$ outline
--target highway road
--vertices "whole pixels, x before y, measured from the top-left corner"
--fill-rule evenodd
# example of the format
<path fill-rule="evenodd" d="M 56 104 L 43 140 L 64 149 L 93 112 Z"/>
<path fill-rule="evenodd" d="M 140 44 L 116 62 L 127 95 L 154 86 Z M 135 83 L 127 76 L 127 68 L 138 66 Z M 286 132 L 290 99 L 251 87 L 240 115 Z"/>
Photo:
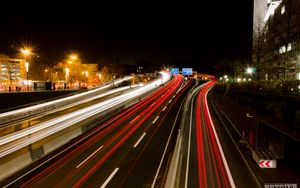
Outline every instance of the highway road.
<path fill-rule="evenodd" d="M 4 157 L 29 145 L 34 144 L 39 141 L 69 128 L 84 128 L 82 123 L 85 121 L 86 122 L 91 118 L 104 113 L 111 113 L 111 109 L 120 108 L 125 105 L 129 105 L 132 100 L 138 101 L 142 96 L 158 87 L 166 82 L 170 79 L 170 75 L 165 72 L 161 72 L 162 76 L 161 79 L 157 79 L 149 83 L 142 87 L 137 88 L 132 91 L 127 92 L 121 95 L 87 107 L 47 121 L 39 123 L 37 125 L 28 127 L 28 128 L 0 137 L 0 157 Z"/>
<path fill-rule="evenodd" d="M 192 91 L 186 107 L 186 112 L 183 116 L 184 120 L 181 126 L 182 142 L 182 159 L 179 172 L 179 180 L 175 183 L 176 187 L 256 187 L 260 187 L 260 186 L 253 177 L 251 170 L 248 169 L 245 161 L 230 138 L 230 134 L 228 134 L 220 122 L 216 120 L 216 114 L 212 117 L 207 100 L 208 91 L 215 83 L 215 81 L 211 81 L 196 88 Z"/>
<path fill-rule="evenodd" d="M 91 131 L 75 139 L 67 145 L 55 151 L 26 168 L 1 182 L 0 186 L 4 187 L 8 186 L 19 187 L 104 187 L 106 186 L 111 187 L 143 187 L 159 181 L 155 181 L 160 173 L 160 169 L 170 140 L 170 136 L 173 132 L 174 121 L 184 96 L 192 84 L 190 79 L 184 86 L 184 80 L 182 76 L 175 76 L 170 82 L 138 103 L 130 107 L 111 119 L 101 124 Z"/>

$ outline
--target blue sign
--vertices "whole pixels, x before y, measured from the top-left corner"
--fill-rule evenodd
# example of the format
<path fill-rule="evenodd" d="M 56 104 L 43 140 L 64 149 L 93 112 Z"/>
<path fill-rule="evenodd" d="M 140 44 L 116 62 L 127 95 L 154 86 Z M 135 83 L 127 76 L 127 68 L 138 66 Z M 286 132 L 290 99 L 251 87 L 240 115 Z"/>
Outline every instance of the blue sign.
<path fill-rule="evenodd" d="M 192 68 L 182 68 L 182 75 L 192 75 L 193 73 L 193 72 Z"/>
<path fill-rule="evenodd" d="M 170 71 L 172 75 L 179 74 L 179 68 L 171 68 Z"/>

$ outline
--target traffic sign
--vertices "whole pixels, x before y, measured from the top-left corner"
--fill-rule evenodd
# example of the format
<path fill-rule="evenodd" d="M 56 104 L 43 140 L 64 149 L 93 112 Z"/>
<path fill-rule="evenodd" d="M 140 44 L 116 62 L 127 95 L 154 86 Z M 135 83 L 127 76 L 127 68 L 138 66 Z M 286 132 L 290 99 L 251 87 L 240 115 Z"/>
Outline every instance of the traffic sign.
<path fill-rule="evenodd" d="M 179 74 L 179 68 L 171 68 L 170 71 L 172 75 Z"/>
<path fill-rule="evenodd" d="M 192 68 L 182 68 L 182 75 L 192 75 L 193 73 L 193 72 Z"/>
<path fill-rule="evenodd" d="M 260 160 L 259 163 L 259 167 L 262 168 L 276 168 L 277 166 L 277 161 L 275 160 Z"/>

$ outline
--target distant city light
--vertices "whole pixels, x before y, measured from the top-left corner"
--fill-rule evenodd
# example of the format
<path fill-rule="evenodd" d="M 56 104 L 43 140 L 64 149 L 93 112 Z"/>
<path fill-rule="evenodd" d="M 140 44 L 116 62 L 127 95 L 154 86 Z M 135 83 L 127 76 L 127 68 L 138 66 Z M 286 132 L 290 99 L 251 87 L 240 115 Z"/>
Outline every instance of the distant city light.
<path fill-rule="evenodd" d="M 255 69 L 253 67 L 249 67 L 246 69 L 246 73 L 251 75 L 252 74 L 253 74 Z"/>

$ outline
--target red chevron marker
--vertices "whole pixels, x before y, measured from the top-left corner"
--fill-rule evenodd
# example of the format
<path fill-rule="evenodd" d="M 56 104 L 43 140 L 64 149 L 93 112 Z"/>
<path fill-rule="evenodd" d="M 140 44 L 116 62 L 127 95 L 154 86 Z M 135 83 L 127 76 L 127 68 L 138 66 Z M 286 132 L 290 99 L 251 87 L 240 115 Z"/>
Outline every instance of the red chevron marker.
<path fill-rule="evenodd" d="M 260 160 L 259 164 L 260 168 L 276 168 L 276 160 Z"/>

